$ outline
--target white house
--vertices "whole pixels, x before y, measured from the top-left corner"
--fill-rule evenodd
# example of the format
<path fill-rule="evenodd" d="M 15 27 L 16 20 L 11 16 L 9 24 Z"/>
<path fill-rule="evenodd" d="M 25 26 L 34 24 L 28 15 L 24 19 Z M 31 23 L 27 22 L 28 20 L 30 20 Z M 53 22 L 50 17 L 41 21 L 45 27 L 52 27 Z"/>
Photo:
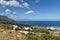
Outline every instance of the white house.
<path fill-rule="evenodd" d="M 47 27 L 47 29 L 49 29 L 54 30 L 58 28 L 53 27 Z"/>
<path fill-rule="evenodd" d="M 29 31 L 20 30 L 19 32 L 26 34 L 30 33 L 29 32 Z"/>
<path fill-rule="evenodd" d="M 24 30 L 32 30 L 32 28 L 28 27 L 24 27 Z"/>
<path fill-rule="evenodd" d="M 18 26 L 17 25 L 13 25 L 13 30 L 15 30 Z"/>
<path fill-rule="evenodd" d="M 51 34 L 55 36 L 59 36 L 60 31 L 59 33 L 59 31 L 49 31 L 50 33 Z"/>

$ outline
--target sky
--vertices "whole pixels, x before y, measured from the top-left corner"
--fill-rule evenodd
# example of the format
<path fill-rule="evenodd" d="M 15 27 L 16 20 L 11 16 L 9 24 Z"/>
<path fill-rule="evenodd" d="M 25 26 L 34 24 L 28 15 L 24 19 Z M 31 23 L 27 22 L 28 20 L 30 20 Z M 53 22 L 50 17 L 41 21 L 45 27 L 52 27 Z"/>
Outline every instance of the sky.
<path fill-rule="evenodd" d="M 3 15 L 18 21 L 60 21 L 60 0 L 0 0 L 0 15 Z"/>

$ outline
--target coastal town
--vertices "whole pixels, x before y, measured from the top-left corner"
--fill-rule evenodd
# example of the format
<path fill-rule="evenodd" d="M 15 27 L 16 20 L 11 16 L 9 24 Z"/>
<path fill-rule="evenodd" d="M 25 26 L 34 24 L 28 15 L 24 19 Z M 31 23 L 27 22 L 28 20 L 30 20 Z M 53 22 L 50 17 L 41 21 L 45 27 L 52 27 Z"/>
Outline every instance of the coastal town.
<path fill-rule="evenodd" d="M 59 36 L 60 32 L 60 29 L 59 28 L 51 27 L 36 27 L 27 26 L 23 26 L 22 28 L 16 25 L 13 25 L 13 29 L 14 31 L 17 27 L 18 28 L 17 31 L 21 33 L 27 34 L 30 33 L 34 34 L 38 36 L 46 33 L 38 32 L 35 33 L 33 30 L 35 28 L 38 30 L 39 28 L 48 30 L 49 33 L 55 36 Z"/>
<path fill-rule="evenodd" d="M 10 40 L 42 40 L 41 37 L 44 38 L 43 40 L 46 40 L 46 38 L 44 36 L 48 37 L 47 40 L 51 37 L 51 40 L 54 38 L 55 39 L 54 37 L 55 37 L 60 40 L 58 37 L 60 37 L 60 29 L 58 28 L 50 26 L 52 27 L 32 26 L 32 25 L 12 25 L 12 24 L 7 24 L 7 23 L 0 23 L 0 38 L 2 40 L 2 39 L 4 40 L 6 39 L 6 40 L 10 39 Z M 6 36 L 8 39 L 5 38 L 4 36 Z M 5 39 L 1 38 L 4 37 Z M 38 39 L 39 37 L 40 39 Z M 51 37 L 51 36 L 53 36 Z M 27 38 L 25 39 L 25 38 Z M 7 36 L 6 35 L 7 35 Z M 9 36 L 10 35 L 10 36 Z M 12 37 L 13 36 L 13 37 Z M 42 36 L 43 36 L 43 37 Z M 9 37 L 9 38 L 8 38 Z M 52 37 L 53 37 L 53 38 Z M 11 38 L 11 39 L 10 38 Z"/>

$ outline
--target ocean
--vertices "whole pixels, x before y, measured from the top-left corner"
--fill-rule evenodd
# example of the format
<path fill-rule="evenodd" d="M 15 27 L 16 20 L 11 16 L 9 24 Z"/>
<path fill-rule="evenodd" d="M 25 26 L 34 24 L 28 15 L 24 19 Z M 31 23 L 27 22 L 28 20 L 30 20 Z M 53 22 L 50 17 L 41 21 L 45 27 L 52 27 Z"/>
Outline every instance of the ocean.
<path fill-rule="evenodd" d="M 60 28 L 60 21 L 18 21 L 15 23 L 20 24 L 24 24 L 25 26 L 25 24 L 29 25 L 38 26 L 59 26 Z"/>

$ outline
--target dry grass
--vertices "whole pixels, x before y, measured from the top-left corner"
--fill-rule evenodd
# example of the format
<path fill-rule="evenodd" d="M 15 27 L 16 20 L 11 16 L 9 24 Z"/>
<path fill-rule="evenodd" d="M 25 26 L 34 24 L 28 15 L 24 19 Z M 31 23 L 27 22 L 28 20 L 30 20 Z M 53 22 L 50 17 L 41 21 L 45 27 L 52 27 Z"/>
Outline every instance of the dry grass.
<path fill-rule="evenodd" d="M 20 33 L 16 33 L 16 31 L 12 30 L 0 30 L 0 40 L 27 40 L 26 36 Z"/>

